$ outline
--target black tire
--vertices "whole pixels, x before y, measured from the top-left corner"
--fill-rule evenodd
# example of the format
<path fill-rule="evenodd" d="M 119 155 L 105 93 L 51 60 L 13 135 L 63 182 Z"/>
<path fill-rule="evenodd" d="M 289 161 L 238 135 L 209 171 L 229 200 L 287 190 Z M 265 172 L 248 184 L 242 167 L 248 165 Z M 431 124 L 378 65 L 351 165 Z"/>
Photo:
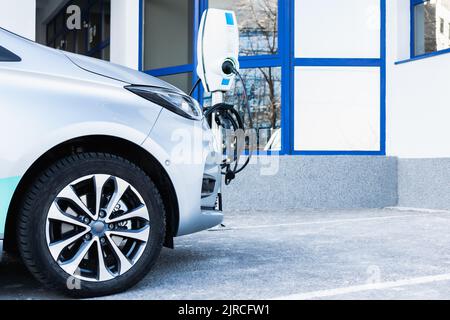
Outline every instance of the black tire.
<path fill-rule="evenodd" d="M 158 189 L 142 169 L 125 159 L 111 154 L 99 153 L 80 153 L 60 160 L 49 167 L 31 184 L 26 193 L 19 212 L 17 230 L 19 249 L 22 258 L 29 271 L 42 283 L 46 286 L 73 297 L 85 297 L 102 296 L 122 292 L 135 285 L 145 276 L 155 263 L 163 246 L 165 235 L 165 211 Z M 143 252 L 139 259 L 129 271 L 111 280 L 103 282 L 94 282 L 79 280 L 72 286 L 72 277 L 61 268 L 51 255 L 46 240 L 46 221 L 49 208 L 60 191 L 74 180 L 92 174 L 106 174 L 115 176 L 125 180 L 133 186 L 140 194 L 147 205 L 151 227 L 149 239 Z"/>

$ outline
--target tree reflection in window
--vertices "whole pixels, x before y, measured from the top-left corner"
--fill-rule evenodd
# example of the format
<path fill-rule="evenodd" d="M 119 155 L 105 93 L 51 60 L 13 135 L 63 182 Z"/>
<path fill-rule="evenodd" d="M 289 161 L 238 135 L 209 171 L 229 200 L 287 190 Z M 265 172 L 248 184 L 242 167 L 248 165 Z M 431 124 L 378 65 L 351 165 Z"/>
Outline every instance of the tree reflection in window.
<path fill-rule="evenodd" d="M 281 124 L 281 67 L 275 67 L 273 68 L 258 68 L 241 70 L 242 76 L 246 84 L 251 114 L 258 139 L 258 146 L 259 150 L 280 150 L 281 138 L 280 130 Z M 246 110 L 243 87 L 238 79 L 233 89 L 226 93 L 225 98 L 226 103 L 234 105 L 244 119 L 247 129 L 250 124 L 248 114 Z M 211 96 L 207 95 L 204 101 L 205 107 L 211 106 Z M 273 136 L 273 141 L 270 141 Z"/>
<path fill-rule="evenodd" d="M 278 50 L 278 0 L 210 0 L 209 3 L 210 8 L 216 8 L 236 11 L 240 32 L 240 56 L 271 55 L 277 54 Z"/>
<path fill-rule="evenodd" d="M 240 56 L 254 56 L 254 66 L 258 66 L 258 56 L 274 55 L 278 54 L 278 0 L 209 0 L 209 7 L 235 11 L 239 25 L 240 35 Z M 259 150 L 281 150 L 281 67 L 256 67 L 251 69 L 243 69 L 241 72 L 247 87 L 254 126 L 257 132 Z M 246 127 L 250 126 L 249 121 L 245 108 L 242 85 L 238 80 L 235 88 L 226 94 L 226 102 L 235 105 L 245 120 Z M 205 98 L 205 106 L 211 105 L 210 99 Z"/>

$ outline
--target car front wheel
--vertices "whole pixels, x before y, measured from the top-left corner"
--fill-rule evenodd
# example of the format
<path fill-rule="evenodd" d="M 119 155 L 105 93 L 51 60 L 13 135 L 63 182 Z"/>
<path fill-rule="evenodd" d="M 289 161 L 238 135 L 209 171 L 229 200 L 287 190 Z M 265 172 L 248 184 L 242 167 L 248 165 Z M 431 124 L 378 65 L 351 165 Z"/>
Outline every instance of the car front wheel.
<path fill-rule="evenodd" d="M 143 170 L 127 160 L 114 155 L 101 153 L 81 153 L 64 158 L 51 166 L 38 178 L 33 182 L 25 196 L 19 215 L 17 232 L 20 252 L 24 262 L 33 275 L 44 284 L 57 289 L 72 296 L 84 297 L 105 295 L 124 291 L 142 279 L 157 260 L 163 244 L 165 233 L 165 213 L 161 198 L 157 188 Z"/>

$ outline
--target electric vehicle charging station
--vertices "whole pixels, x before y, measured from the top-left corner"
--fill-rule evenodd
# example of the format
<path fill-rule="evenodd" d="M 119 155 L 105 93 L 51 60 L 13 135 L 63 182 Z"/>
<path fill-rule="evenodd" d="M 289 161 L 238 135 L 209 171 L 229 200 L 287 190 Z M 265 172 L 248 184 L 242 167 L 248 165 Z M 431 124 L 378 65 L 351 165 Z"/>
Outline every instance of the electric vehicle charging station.
<path fill-rule="evenodd" d="M 231 11 L 227 11 L 218 9 L 208 9 L 203 14 L 199 28 L 200 30 L 197 44 L 198 60 L 197 73 L 202 82 L 204 90 L 213 95 L 213 105 L 223 102 L 223 93 L 228 91 L 232 88 L 235 76 L 231 69 L 239 70 L 239 64 L 238 60 L 239 52 L 239 32 L 235 13 Z"/>

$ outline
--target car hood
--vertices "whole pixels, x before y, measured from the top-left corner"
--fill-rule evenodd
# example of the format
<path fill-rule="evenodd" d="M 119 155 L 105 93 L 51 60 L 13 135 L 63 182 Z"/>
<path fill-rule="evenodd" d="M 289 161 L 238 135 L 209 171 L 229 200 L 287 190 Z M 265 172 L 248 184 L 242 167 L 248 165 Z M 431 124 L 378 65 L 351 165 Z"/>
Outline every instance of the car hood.
<path fill-rule="evenodd" d="M 123 82 L 132 85 L 154 86 L 171 89 L 183 93 L 179 89 L 159 79 L 142 72 L 141 72 L 122 66 L 94 58 L 84 56 L 67 52 L 62 53 L 73 63 L 80 68 L 86 71 L 102 76 Z"/>

